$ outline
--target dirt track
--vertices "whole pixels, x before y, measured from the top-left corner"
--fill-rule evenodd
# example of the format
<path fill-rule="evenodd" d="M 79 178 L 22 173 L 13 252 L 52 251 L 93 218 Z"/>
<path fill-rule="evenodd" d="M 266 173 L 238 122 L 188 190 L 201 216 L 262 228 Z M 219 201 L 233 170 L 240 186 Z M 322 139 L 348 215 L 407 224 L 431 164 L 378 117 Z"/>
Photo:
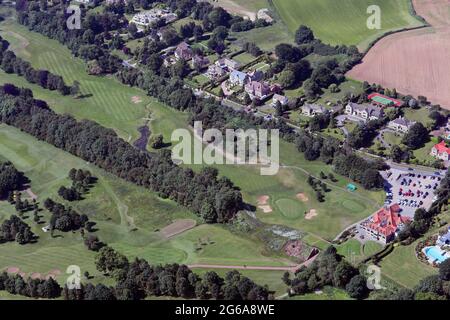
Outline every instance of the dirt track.
<path fill-rule="evenodd" d="M 190 265 L 187 267 L 191 268 L 212 269 L 225 269 L 248 270 L 255 270 L 286 271 L 293 272 L 297 271 L 300 267 L 304 266 L 308 266 L 316 259 L 318 255 L 316 255 L 311 258 L 303 263 L 298 265 L 282 267 L 282 266 L 278 267 L 272 266 L 251 266 L 243 265 L 239 266 L 233 265 L 223 265 L 201 264 L 196 264 Z"/>
<path fill-rule="evenodd" d="M 400 93 L 416 96 L 421 95 L 426 96 L 433 104 L 439 104 L 446 109 L 450 109 L 450 2 L 446 0 L 413 0 L 416 12 L 427 20 L 432 27 L 428 28 L 398 33 L 387 37 L 378 42 L 367 54 L 362 63 L 348 73 L 348 77 L 371 83 L 377 83 L 389 88 L 396 88 Z"/>

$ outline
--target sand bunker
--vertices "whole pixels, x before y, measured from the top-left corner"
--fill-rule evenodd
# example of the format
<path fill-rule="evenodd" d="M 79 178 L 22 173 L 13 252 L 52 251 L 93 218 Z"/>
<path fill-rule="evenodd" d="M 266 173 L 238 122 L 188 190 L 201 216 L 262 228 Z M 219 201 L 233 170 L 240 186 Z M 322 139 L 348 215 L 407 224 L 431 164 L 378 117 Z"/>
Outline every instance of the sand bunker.
<path fill-rule="evenodd" d="M 54 269 L 50 271 L 49 270 L 49 274 L 53 274 L 57 276 L 63 273 L 62 272 L 62 271 L 58 269 Z"/>
<path fill-rule="evenodd" d="M 20 269 L 17 267 L 8 267 L 6 270 L 7 273 L 14 274 L 19 273 Z"/>
<path fill-rule="evenodd" d="M 142 102 L 142 98 L 138 96 L 133 96 L 131 99 L 133 103 L 137 104 Z"/>
<path fill-rule="evenodd" d="M 317 216 L 318 214 L 316 210 L 317 209 L 311 209 L 310 211 L 306 213 L 305 218 L 306 220 L 310 220 Z"/>
<path fill-rule="evenodd" d="M 261 205 L 257 207 L 262 210 L 265 213 L 271 213 L 273 211 L 271 206 L 269 205 Z"/>
<path fill-rule="evenodd" d="M 269 197 L 268 195 L 262 195 L 264 196 L 260 196 L 257 201 L 257 204 L 260 205 L 266 205 L 268 203 Z"/>
<path fill-rule="evenodd" d="M 182 220 L 177 220 L 171 224 L 163 228 L 160 232 L 165 238 L 169 238 L 173 236 L 193 228 L 196 226 L 196 221 L 191 219 L 180 219 Z"/>
<path fill-rule="evenodd" d="M 305 202 L 309 201 L 309 198 L 303 193 L 298 193 L 296 196 L 297 199 L 303 202 Z"/>
<path fill-rule="evenodd" d="M 39 273 L 35 272 L 31 274 L 30 278 L 33 279 L 42 279 L 42 275 Z"/>

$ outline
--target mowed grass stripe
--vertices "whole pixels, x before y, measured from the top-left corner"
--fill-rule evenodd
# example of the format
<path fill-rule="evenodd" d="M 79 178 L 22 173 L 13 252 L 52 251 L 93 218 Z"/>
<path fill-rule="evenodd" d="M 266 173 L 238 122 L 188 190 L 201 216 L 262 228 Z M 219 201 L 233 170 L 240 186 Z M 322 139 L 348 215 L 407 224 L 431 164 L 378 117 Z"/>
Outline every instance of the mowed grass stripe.
<path fill-rule="evenodd" d="M 413 27 L 420 26 L 422 23 L 410 15 L 409 10 L 409 0 L 322 0 L 273 0 L 274 5 L 283 20 L 293 34 L 301 24 L 311 27 L 317 37 L 327 43 L 333 44 L 360 45 L 366 48 L 370 41 L 390 31 L 408 27 Z M 372 5 L 376 5 L 380 7 L 381 11 L 381 29 L 369 29 L 367 26 L 367 21 L 370 16 L 366 10 Z"/>
<path fill-rule="evenodd" d="M 127 120 L 126 114 L 123 109 L 117 103 L 116 98 L 116 94 L 109 92 L 108 88 L 103 84 L 98 83 L 94 83 L 95 92 L 94 94 L 98 99 L 98 101 L 107 112 L 117 120 Z M 108 99 L 111 102 L 108 106 Z"/>

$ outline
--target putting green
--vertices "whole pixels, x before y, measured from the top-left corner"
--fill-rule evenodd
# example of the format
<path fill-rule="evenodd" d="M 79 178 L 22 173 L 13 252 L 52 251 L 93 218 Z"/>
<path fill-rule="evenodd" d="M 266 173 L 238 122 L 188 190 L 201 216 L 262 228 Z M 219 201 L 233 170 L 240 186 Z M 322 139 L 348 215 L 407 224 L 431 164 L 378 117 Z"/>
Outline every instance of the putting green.
<path fill-rule="evenodd" d="M 279 209 L 286 218 L 291 219 L 296 219 L 304 215 L 306 208 L 297 201 L 290 199 L 280 199 L 276 201 L 276 204 Z"/>

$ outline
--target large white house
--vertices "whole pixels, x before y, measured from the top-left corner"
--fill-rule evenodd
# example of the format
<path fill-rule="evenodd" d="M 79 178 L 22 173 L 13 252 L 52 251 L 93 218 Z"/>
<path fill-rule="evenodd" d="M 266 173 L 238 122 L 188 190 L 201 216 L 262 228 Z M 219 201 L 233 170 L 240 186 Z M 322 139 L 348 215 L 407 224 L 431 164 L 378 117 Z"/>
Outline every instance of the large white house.
<path fill-rule="evenodd" d="M 398 132 L 404 133 L 408 132 L 408 130 L 416 123 L 413 121 L 411 121 L 403 117 L 399 117 L 399 118 L 393 120 L 388 123 L 388 128 L 389 128 Z"/>
<path fill-rule="evenodd" d="M 137 25 L 143 27 L 148 26 L 151 24 L 160 20 L 164 20 L 166 23 L 170 23 L 178 18 L 176 14 L 169 11 L 170 10 L 164 9 L 151 9 L 151 10 L 138 13 L 134 15 L 131 21 L 131 22 L 136 24 Z"/>
<path fill-rule="evenodd" d="M 317 115 L 324 114 L 328 113 L 330 111 L 324 107 L 320 105 L 312 104 L 306 104 L 301 107 L 302 113 L 304 115 L 309 117 L 313 117 Z"/>
<path fill-rule="evenodd" d="M 351 103 L 348 103 L 345 109 L 345 113 L 349 115 L 363 119 L 365 121 L 372 120 L 376 120 L 380 119 L 384 116 L 384 112 L 382 108 L 378 106 L 373 105 L 365 104 L 362 105 L 350 102 Z"/>

